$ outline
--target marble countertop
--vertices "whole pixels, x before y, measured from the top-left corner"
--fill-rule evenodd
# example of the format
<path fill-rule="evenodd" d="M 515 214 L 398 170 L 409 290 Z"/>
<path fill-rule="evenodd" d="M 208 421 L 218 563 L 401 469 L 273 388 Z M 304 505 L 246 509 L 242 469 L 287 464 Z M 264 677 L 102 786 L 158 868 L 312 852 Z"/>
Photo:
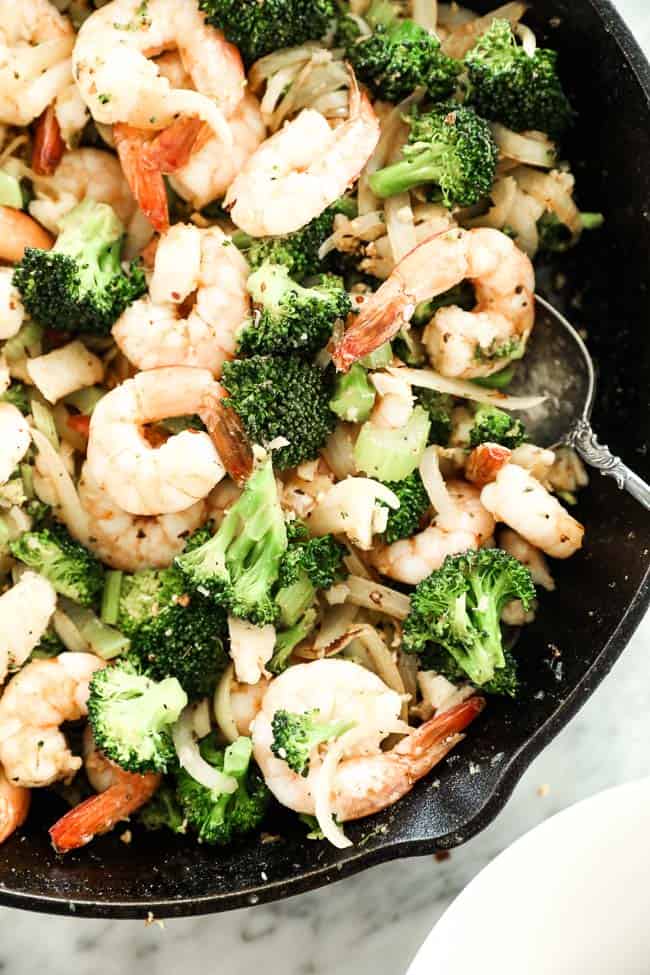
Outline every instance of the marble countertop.
<path fill-rule="evenodd" d="M 388 863 L 330 887 L 278 903 L 205 918 L 173 920 L 147 926 L 140 922 L 61 919 L 0 908 L 0 972 L 27 975 L 45 970 L 49 975 L 139 975 L 164 975 L 179 970 L 194 971 L 200 967 L 233 975 L 244 975 L 263 968 L 268 975 L 401 975 L 437 918 L 469 880 L 493 857 L 540 821 L 580 799 L 624 781 L 650 774 L 650 685 L 647 678 L 647 662 L 650 651 L 650 615 L 644 620 L 619 663 L 581 712 L 529 768 L 497 822 L 441 863 L 430 857 Z M 647 0 L 618 0 L 617 5 L 646 50 L 650 52 L 650 10 Z"/>

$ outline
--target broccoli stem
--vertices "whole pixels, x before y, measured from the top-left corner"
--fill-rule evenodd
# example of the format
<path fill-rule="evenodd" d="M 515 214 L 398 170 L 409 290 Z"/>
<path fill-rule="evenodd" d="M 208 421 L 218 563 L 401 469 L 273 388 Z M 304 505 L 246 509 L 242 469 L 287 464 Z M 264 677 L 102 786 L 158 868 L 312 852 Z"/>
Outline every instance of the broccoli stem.
<path fill-rule="evenodd" d="M 424 183 L 435 183 L 439 181 L 440 171 L 438 157 L 439 155 L 430 150 L 425 150 L 413 159 L 401 160 L 374 173 L 370 176 L 369 181 L 372 191 L 381 198 L 387 198 L 409 190 L 414 186 Z"/>
<path fill-rule="evenodd" d="M 123 574 L 121 571 L 114 570 L 106 572 L 101 605 L 100 617 L 103 623 L 114 625 L 117 623 L 119 612 L 119 604 Z"/>

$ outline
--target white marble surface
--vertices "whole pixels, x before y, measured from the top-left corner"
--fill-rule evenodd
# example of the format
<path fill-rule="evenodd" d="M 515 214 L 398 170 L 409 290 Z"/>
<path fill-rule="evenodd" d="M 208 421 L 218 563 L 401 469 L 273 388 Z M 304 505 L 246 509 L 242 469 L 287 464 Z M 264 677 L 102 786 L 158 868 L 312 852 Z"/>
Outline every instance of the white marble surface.
<path fill-rule="evenodd" d="M 650 652 L 650 614 L 609 677 L 573 722 L 530 767 L 500 818 L 488 829 L 441 864 L 430 857 L 389 863 L 336 885 L 280 903 L 212 917 L 165 922 L 164 928 L 137 922 L 61 919 L 0 909 L 0 972 L 25 975 L 44 971 L 51 975 L 141 975 L 164 975 L 176 971 L 214 970 L 231 975 L 243 975 L 262 969 L 269 975 L 401 975 L 435 920 L 477 871 L 512 841 L 545 818 L 581 798 L 621 782 L 650 774 L 650 683 L 648 679 L 648 656 Z M 646 48 L 650 51 L 650 7 L 647 0 L 619 0 L 618 6 Z"/>

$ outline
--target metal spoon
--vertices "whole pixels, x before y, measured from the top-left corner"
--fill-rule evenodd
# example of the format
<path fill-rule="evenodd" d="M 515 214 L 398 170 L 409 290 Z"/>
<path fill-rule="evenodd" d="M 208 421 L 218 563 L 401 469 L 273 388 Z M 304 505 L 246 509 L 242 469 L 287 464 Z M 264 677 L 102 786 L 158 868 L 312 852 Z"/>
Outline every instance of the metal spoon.
<path fill-rule="evenodd" d="M 615 479 L 619 488 L 626 490 L 650 510 L 650 486 L 629 468 L 604 445 L 599 443 L 590 423 L 594 400 L 596 379 L 594 365 L 586 346 L 574 327 L 555 309 L 543 299 L 537 295 L 535 325 L 524 358 L 518 366 L 513 380 L 508 389 L 509 393 L 525 395 L 545 394 L 547 399 L 544 404 L 521 414 L 531 442 L 540 446 L 555 448 L 561 445 L 572 446 L 588 465 Z"/>

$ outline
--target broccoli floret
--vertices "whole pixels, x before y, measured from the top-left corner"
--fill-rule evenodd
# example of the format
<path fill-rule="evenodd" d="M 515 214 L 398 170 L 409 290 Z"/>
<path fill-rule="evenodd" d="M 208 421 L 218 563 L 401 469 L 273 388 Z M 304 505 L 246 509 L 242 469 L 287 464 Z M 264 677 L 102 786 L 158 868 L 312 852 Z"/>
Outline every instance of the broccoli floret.
<path fill-rule="evenodd" d="M 539 241 L 539 250 L 552 253 L 562 253 L 568 250 L 574 243 L 574 238 L 569 228 L 561 222 L 557 215 L 550 211 L 546 211 L 537 222 L 537 226 Z M 580 215 L 583 230 L 591 230 L 600 229 L 604 223 L 603 214 L 583 212 Z"/>
<path fill-rule="evenodd" d="M 451 102 L 435 106 L 431 111 L 411 117 L 409 139 L 402 151 L 404 159 L 374 173 L 370 178 L 371 189 L 380 197 L 389 197 L 427 183 L 435 184 L 439 187 L 443 204 L 448 207 L 473 205 L 489 194 L 493 184 L 498 154 L 488 123 L 469 107 Z"/>
<path fill-rule="evenodd" d="M 327 589 L 340 577 L 342 562 L 346 549 L 331 535 L 310 538 L 294 527 L 292 527 L 293 536 L 280 564 L 279 585 L 284 586 L 290 585 L 296 581 L 301 571 L 306 573 L 315 588 Z"/>
<path fill-rule="evenodd" d="M 409 537 L 419 531 L 423 518 L 431 506 L 430 500 L 418 471 L 415 471 L 400 481 L 394 482 L 386 482 L 385 486 L 396 494 L 400 502 L 399 509 L 395 510 L 390 509 L 384 539 L 387 544 Z"/>
<path fill-rule="evenodd" d="M 470 446 L 475 447 L 483 443 L 495 443 L 511 449 L 518 447 L 524 440 L 527 435 L 522 421 L 495 407 L 484 405 L 478 407 L 474 416 L 474 423 L 470 430 Z"/>
<path fill-rule="evenodd" d="M 42 636 L 39 642 L 30 655 L 30 659 L 50 659 L 57 656 L 67 649 L 54 629 L 50 626 Z"/>
<path fill-rule="evenodd" d="M 290 769 L 298 774 L 306 777 L 309 772 L 311 752 L 320 744 L 338 737 L 354 726 L 355 722 L 342 720 L 319 724 L 317 720 L 319 713 L 318 708 L 301 714 L 280 710 L 276 711 L 272 720 L 273 739 L 271 745 L 271 750 L 276 757 L 285 761 Z"/>
<path fill-rule="evenodd" d="M 253 356 L 248 359 L 229 361 L 223 367 L 222 384 L 229 394 L 224 403 L 238 414 L 250 441 L 265 446 L 277 438 L 285 438 L 289 444 L 273 451 L 273 466 L 279 470 L 297 466 L 304 461 L 316 458 L 332 430 L 336 419 L 329 407 L 331 383 L 321 369 L 295 356 Z"/>
<path fill-rule="evenodd" d="M 238 47 L 247 65 L 275 50 L 299 45 L 306 41 L 320 39 L 325 35 L 337 12 L 335 0 L 260 0 L 200 0 L 199 7 L 206 15 L 207 22 L 223 31 L 229 41 Z"/>
<path fill-rule="evenodd" d="M 315 610 L 310 608 L 301 616 L 295 624 L 287 629 L 277 633 L 273 656 L 267 665 L 267 669 L 273 674 L 281 674 L 287 667 L 292 653 L 296 646 L 306 638 L 315 626 L 317 614 Z"/>
<path fill-rule="evenodd" d="M 200 750 L 203 758 L 213 766 L 236 780 L 238 789 L 233 793 L 220 793 L 204 786 L 194 779 L 182 768 L 178 774 L 177 799 L 182 809 L 189 828 L 197 832 L 199 841 L 210 844 L 225 845 L 258 827 L 265 814 L 270 795 L 255 765 L 251 762 L 252 746 L 250 738 L 240 737 L 224 750 L 218 748 L 213 734 L 201 741 Z"/>
<path fill-rule="evenodd" d="M 95 672 L 90 682 L 90 692 L 88 702 L 88 717 L 97 746 L 108 758 L 128 771 L 138 773 L 167 771 L 174 763 L 176 755 L 170 729 L 187 703 L 187 696 L 176 678 L 167 678 L 159 682 L 152 680 L 130 659 L 122 659 L 118 662 Z"/>
<path fill-rule="evenodd" d="M 80 544 L 73 540 L 65 528 L 59 524 L 49 529 L 27 532 L 9 545 L 13 556 L 48 579 L 57 592 L 84 606 L 91 606 L 96 602 L 103 588 L 104 578 L 104 570 L 99 560 Z"/>
<path fill-rule="evenodd" d="M 346 16 L 339 25 L 335 43 L 344 45 L 346 55 L 359 79 L 368 86 L 376 97 L 386 101 L 398 102 L 405 98 L 418 86 L 424 86 L 430 99 L 438 101 L 450 97 L 454 92 L 462 66 L 460 62 L 444 54 L 436 37 L 410 19 L 382 18 L 383 22 L 374 24 L 373 34 L 361 37 L 353 19 Z M 366 17 L 373 23 L 372 7 Z"/>
<path fill-rule="evenodd" d="M 48 251 L 27 247 L 23 258 L 16 266 L 12 280 L 20 292 L 25 308 L 35 320 L 45 327 L 70 333 L 108 334 L 112 326 L 127 306 L 146 291 L 144 272 L 133 264 L 128 273 L 123 272 L 120 262 L 123 228 L 110 206 L 87 199 L 72 210 L 61 220 L 62 230 L 52 250 Z"/>
<path fill-rule="evenodd" d="M 137 812 L 137 820 L 148 830 L 152 831 L 166 828 L 177 834 L 186 833 L 187 823 L 184 813 L 177 800 L 175 789 L 171 783 L 164 781 L 151 800 Z"/>
<path fill-rule="evenodd" d="M 334 394 L 330 400 L 329 405 L 331 410 L 344 421 L 356 423 L 365 422 L 369 417 L 375 402 L 376 394 L 375 388 L 369 379 L 366 371 L 360 363 L 354 363 L 347 373 L 338 374 L 335 381 Z"/>
<path fill-rule="evenodd" d="M 131 653 L 137 657 L 146 673 L 155 680 L 174 676 L 190 698 L 211 694 L 229 661 L 224 645 L 227 635 L 227 621 L 225 611 L 214 604 L 212 600 L 196 591 L 189 591 L 185 577 L 177 568 L 172 567 L 162 570 L 144 570 L 122 579 L 117 625 L 131 640 Z"/>
<path fill-rule="evenodd" d="M 13 381 L 5 392 L 0 397 L 0 401 L 8 403 L 16 407 L 22 414 L 27 415 L 31 412 L 30 397 L 28 387 L 21 382 Z"/>
<path fill-rule="evenodd" d="M 514 377 L 516 370 L 516 363 L 513 362 L 501 370 L 492 374 L 489 376 L 476 378 L 471 381 L 480 386 L 493 389 L 504 389 L 508 387 Z"/>
<path fill-rule="evenodd" d="M 507 20 L 495 20 L 465 57 L 469 84 L 469 98 L 480 114 L 487 118 L 495 120 L 516 131 L 529 130 L 540 130 L 556 138 L 562 134 L 572 120 L 573 113 L 557 73 L 557 51 L 537 47 L 532 57 L 518 44 L 516 36 Z"/>
<path fill-rule="evenodd" d="M 259 625 L 274 622 L 278 611 L 271 592 L 278 578 L 280 561 L 287 547 L 287 535 L 271 462 L 269 458 L 250 475 L 241 496 L 229 510 L 217 532 L 208 542 L 178 557 L 175 561 L 190 588 L 213 600 L 233 615 L 248 619 Z"/>
<path fill-rule="evenodd" d="M 464 310 L 469 311 L 475 307 L 476 303 L 475 290 L 470 281 L 464 281 L 445 292 L 427 301 L 421 303 L 417 306 L 411 323 L 419 327 L 425 327 L 440 308 L 452 306 L 457 306 Z"/>
<path fill-rule="evenodd" d="M 243 355 L 271 354 L 286 355 L 294 353 L 311 356 L 326 345 L 330 338 L 335 322 L 339 319 L 345 319 L 352 309 L 352 303 L 339 278 L 324 275 L 309 287 L 304 287 L 292 280 L 285 266 L 265 263 L 249 277 L 247 286 L 256 307 L 254 316 L 239 335 L 239 353 Z"/>
<path fill-rule="evenodd" d="M 509 554 L 497 549 L 484 549 L 447 557 L 442 566 L 419 584 L 411 596 L 411 611 L 404 624 L 403 648 L 406 652 L 425 653 L 434 644 L 445 649 L 474 684 L 483 685 L 492 680 L 506 664 L 503 648 L 500 621 L 502 609 L 511 599 L 519 598 L 527 610 L 535 596 L 535 590 L 529 570 Z"/>
<path fill-rule="evenodd" d="M 493 678 L 484 685 L 482 689 L 487 693 L 497 695 L 508 696 L 514 698 L 518 696 L 520 688 L 520 683 L 518 675 L 516 661 L 513 655 L 509 651 L 504 651 L 505 665 L 501 668 L 495 671 Z"/>
<path fill-rule="evenodd" d="M 255 239 L 238 231 L 232 239 L 240 249 L 244 251 L 251 268 L 256 269 L 267 263 L 283 265 L 292 277 L 299 280 L 322 271 L 327 264 L 319 260 L 319 251 L 322 244 L 332 233 L 335 216 L 340 212 L 352 218 L 356 212 L 355 204 L 350 199 L 341 198 L 299 230 L 286 236 Z"/>
<path fill-rule="evenodd" d="M 432 390 L 422 388 L 417 390 L 417 400 L 419 404 L 427 413 L 430 421 L 429 444 L 436 444 L 442 446 L 448 446 L 452 428 L 452 411 L 455 403 L 452 396 Z"/>

